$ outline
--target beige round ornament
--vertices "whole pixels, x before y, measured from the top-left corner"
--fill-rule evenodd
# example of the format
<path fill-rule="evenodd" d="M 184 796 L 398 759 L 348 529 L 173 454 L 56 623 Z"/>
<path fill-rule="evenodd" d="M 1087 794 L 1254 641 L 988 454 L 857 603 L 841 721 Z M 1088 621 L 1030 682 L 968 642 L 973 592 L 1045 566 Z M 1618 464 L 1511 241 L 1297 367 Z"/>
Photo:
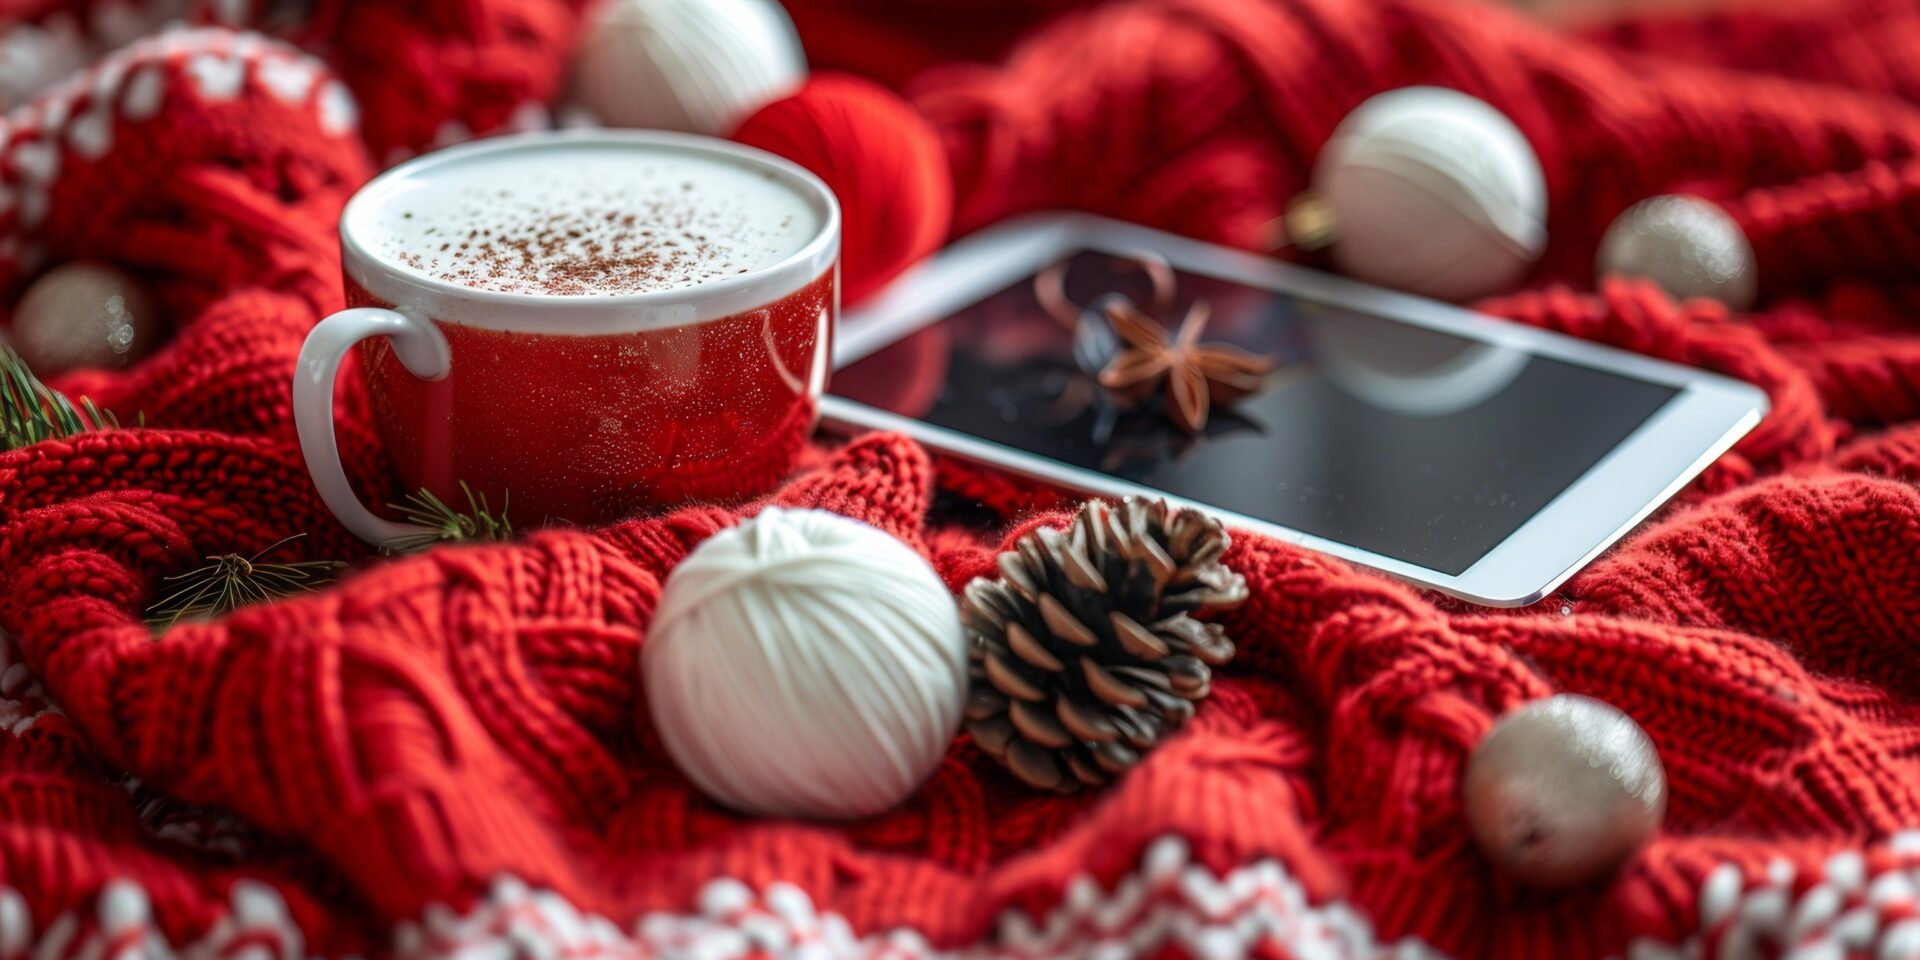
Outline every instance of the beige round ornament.
<path fill-rule="evenodd" d="M 756 109 L 800 87 L 808 72 L 797 31 L 777 0 L 601 0 L 592 13 L 573 63 L 573 94 L 583 106 L 607 126 L 661 129 L 724 136 Z"/>
<path fill-rule="evenodd" d="M 1469 828 L 1485 856 L 1506 875 L 1529 886 L 1554 888 L 1578 886 L 1604 877 L 1637 852 L 1657 832 L 1667 804 L 1666 777 L 1653 742 L 1630 717 L 1608 704 L 1583 696 L 1562 694 L 1531 703 L 1502 718 L 1473 751 L 1464 778 L 1463 801 Z"/>
<path fill-rule="evenodd" d="M 15 307 L 12 319 L 12 343 L 19 354 L 39 375 L 48 376 L 83 367 L 123 368 L 150 353 L 158 339 L 157 313 L 150 297 L 137 279 L 114 267 L 98 262 L 73 262 L 53 268 L 32 284 Z"/>
<path fill-rule="evenodd" d="M 1681 195 L 1662 195 L 1643 200 L 1628 208 L 1611 224 L 1601 243 L 1598 256 L 1598 276 L 1623 275 L 1649 278 L 1676 299 L 1705 298 L 1715 299 L 1737 311 L 1751 307 L 1757 291 L 1757 271 L 1754 251 L 1739 224 L 1717 205 L 1703 199 Z"/>
<path fill-rule="evenodd" d="M 1313 186 L 1329 210 L 1338 235 L 1329 251 L 1337 266 L 1355 278 L 1444 300 L 1467 300 L 1512 289 L 1537 259 L 1546 243 L 1544 175 L 1536 155 L 1520 129 L 1491 105 L 1458 91 L 1433 87 L 1409 87 L 1380 94 L 1361 104 L 1341 122 L 1316 162 Z"/>

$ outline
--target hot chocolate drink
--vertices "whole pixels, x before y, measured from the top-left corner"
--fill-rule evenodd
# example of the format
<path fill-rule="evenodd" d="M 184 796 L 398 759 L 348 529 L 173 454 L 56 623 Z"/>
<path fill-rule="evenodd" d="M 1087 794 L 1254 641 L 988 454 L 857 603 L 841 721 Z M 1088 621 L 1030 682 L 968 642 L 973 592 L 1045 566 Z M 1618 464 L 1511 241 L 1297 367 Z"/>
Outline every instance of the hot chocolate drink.
<path fill-rule="evenodd" d="M 445 376 L 426 380 L 404 367 L 387 337 L 363 340 L 360 350 L 386 450 L 407 489 L 426 488 L 453 503 L 463 484 L 497 503 L 509 497 L 515 522 L 598 522 L 690 499 L 736 498 L 767 490 L 788 470 L 809 436 L 825 381 L 836 298 L 838 215 L 830 194 L 804 172 L 731 144 L 662 135 L 606 133 L 588 139 L 549 137 L 457 148 L 385 174 L 354 199 L 343 218 L 349 306 L 383 306 L 430 319 L 452 353 Z"/>

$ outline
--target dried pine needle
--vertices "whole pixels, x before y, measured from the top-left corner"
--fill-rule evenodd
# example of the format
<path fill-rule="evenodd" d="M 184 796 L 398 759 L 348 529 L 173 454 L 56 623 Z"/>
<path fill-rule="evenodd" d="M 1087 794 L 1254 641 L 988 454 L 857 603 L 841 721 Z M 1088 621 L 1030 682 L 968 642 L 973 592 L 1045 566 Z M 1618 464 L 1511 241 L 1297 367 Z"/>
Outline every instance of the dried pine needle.
<path fill-rule="evenodd" d="M 483 541 L 506 541 L 514 535 L 508 512 L 508 496 L 503 496 L 503 503 L 498 513 L 493 512 L 484 494 L 476 495 L 464 481 L 460 485 L 467 501 L 467 509 L 461 512 L 424 488 L 405 498 L 403 503 L 389 505 L 408 522 L 428 529 L 424 532 L 395 538 L 382 545 L 388 553 L 413 553 L 444 542 Z"/>
<path fill-rule="evenodd" d="M 265 563 L 260 560 L 285 544 L 305 534 L 296 534 L 274 543 L 248 558 L 235 553 L 209 556 L 207 565 L 164 579 L 175 587 L 148 609 L 150 626 L 162 631 L 185 619 L 207 619 L 221 616 L 246 605 L 269 602 L 312 591 L 330 582 L 345 564 L 335 561 L 302 561 L 287 563 Z"/>

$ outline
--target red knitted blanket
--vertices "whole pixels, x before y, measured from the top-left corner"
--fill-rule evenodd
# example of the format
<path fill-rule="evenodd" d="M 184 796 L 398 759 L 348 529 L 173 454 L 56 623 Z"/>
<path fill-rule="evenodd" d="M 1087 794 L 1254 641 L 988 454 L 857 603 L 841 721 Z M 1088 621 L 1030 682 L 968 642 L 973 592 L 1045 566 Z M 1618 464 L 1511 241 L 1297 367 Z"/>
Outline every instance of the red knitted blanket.
<path fill-rule="evenodd" d="M 637 701 L 637 655 L 664 576 L 694 545 L 741 514 L 716 506 L 390 561 L 367 556 L 317 499 L 291 430 L 289 373 L 306 329 L 341 303 L 334 217 L 379 159 L 526 122 L 557 93 L 578 10 L 562 0 L 321 1 L 282 41 L 214 26 L 141 40 L 0 119 L 0 301 L 46 264 L 83 257 L 119 262 L 150 282 L 175 332 L 160 352 L 124 373 L 80 372 L 54 384 L 145 423 L 0 453 L 0 873 L 0 956 L 759 956 L 1378 956 L 1426 950 L 1453 956 L 1920 956 L 1920 831 L 1920 739 L 1920 285 L 1920 3 L 1772 4 L 1772 12 L 1625 23 L 1573 39 L 1500 9 L 1444 0 L 1124 0 L 1082 10 L 1072 3 L 912 3 L 970 32 L 908 32 L 894 3 L 794 2 L 816 61 L 901 78 L 948 154 L 959 232 L 1043 205 L 1081 207 L 1242 246 L 1304 185 L 1314 153 L 1344 112 L 1375 91 L 1417 82 L 1454 86 L 1494 103 L 1527 132 L 1547 172 L 1552 246 L 1526 292 L 1485 307 L 1518 320 L 1737 375 L 1767 388 L 1775 412 L 1674 505 L 1541 606 L 1497 614 L 1446 602 L 1296 548 L 1241 534 L 1227 558 L 1254 594 L 1227 622 L 1241 652 L 1188 728 L 1107 792 L 1063 798 L 1026 790 L 963 739 L 913 800 L 886 815 L 839 826 L 742 819 L 704 800 L 668 762 Z M 1555 690 L 1590 694 L 1628 711 L 1658 743 L 1672 797 L 1661 835 L 1608 884 L 1550 896 L 1505 886 L 1466 837 L 1457 786 L 1467 753 L 1499 714 Z M 1004 535 L 1061 518 L 1034 495 L 934 465 L 912 442 L 880 435 L 817 455 L 774 499 L 860 517 L 922 549 L 954 589 L 988 569 Z M 1684 187 L 1721 200 L 1745 226 L 1759 256 L 1763 306 L 1747 315 L 1590 279 L 1599 231 L 1631 200 Z M 363 562 L 325 592 L 155 634 L 141 620 L 164 578 L 217 553 L 257 551 L 295 531 L 302 554 Z M 337 410 L 346 463 L 370 502 L 395 498 L 355 372 Z M 937 486 L 985 497 L 1004 517 L 994 533 L 927 520 Z M 104 21 L 110 2 L 13 3 L 26 16 Z M 1048 14 L 1000 66 L 920 68 L 960 51 L 992 54 Z M 246 22 L 284 4 L 208 2 L 199 17 Z"/>

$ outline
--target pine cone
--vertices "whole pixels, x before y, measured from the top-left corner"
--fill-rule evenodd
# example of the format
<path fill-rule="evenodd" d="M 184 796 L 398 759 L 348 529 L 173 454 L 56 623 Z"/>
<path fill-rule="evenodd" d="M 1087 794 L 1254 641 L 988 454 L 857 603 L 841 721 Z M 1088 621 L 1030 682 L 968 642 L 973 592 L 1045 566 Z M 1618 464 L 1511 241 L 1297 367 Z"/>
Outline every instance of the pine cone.
<path fill-rule="evenodd" d="M 1219 625 L 1194 620 L 1192 612 L 1238 606 L 1248 595 L 1244 579 L 1219 562 L 1231 540 L 1218 520 L 1194 511 L 1129 497 L 1117 506 L 1095 500 L 1083 505 L 1067 531 L 1039 528 L 998 558 L 1001 579 L 978 578 L 967 587 L 962 613 L 971 641 L 971 690 L 965 715 L 974 740 L 1031 786 L 1064 792 L 1107 783 L 1183 724 L 1210 690 L 1211 669 L 1231 660 L 1235 648 Z"/>

